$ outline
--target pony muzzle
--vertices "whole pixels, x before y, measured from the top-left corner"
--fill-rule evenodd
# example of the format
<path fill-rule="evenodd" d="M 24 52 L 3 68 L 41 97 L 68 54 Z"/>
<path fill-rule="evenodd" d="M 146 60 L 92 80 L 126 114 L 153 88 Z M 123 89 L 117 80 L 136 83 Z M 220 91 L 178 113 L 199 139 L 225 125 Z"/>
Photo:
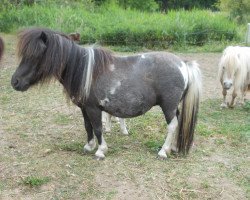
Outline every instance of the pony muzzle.
<path fill-rule="evenodd" d="M 25 91 L 29 88 L 29 84 L 27 83 L 25 83 L 18 78 L 13 75 L 11 79 L 11 84 L 14 89 L 18 91 Z"/>
<path fill-rule="evenodd" d="M 229 90 L 233 84 L 231 83 L 233 82 L 228 81 L 224 81 L 223 84 L 223 88 L 227 90 Z"/>

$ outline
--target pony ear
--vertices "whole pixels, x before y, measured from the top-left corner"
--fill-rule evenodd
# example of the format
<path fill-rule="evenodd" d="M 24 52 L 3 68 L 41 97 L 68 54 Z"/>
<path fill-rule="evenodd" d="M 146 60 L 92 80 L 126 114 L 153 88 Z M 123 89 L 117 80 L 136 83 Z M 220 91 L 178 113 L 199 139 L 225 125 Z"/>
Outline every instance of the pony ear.
<path fill-rule="evenodd" d="M 47 41 L 47 37 L 46 32 L 45 34 L 42 30 L 40 37 L 41 39 L 45 44 Z"/>

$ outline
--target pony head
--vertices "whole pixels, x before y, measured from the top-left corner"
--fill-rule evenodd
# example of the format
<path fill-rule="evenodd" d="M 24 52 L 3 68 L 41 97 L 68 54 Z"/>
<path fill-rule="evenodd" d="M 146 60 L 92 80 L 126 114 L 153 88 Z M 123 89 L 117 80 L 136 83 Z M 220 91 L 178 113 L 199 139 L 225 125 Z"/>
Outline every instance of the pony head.
<path fill-rule="evenodd" d="M 239 59 L 239 55 L 237 51 L 237 47 L 235 47 L 229 46 L 231 47 L 227 47 L 224 51 L 219 64 L 219 72 L 218 74 L 223 88 L 227 90 L 231 88 L 234 83 L 236 75 L 239 69 L 240 62 Z"/>
<path fill-rule="evenodd" d="M 51 31 L 47 29 L 37 28 L 32 29 L 27 29 L 20 32 L 18 36 L 19 38 L 18 46 L 17 47 L 18 55 L 21 60 L 19 65 L 12 77 L 11 82 L 14 89 L 20 91 L 26 91 L 30 86 L 42 81 L 42 82 L 49 79 L 53 76 L 60 77 L 63 69 L 58 70 L 58 68 L 64 65 L 68 57 L 63 54 L 55 54 L 54 48 L 58 50 L 55 52 L 64 52 L 70 49 L 65 47 L 66 45 L 70 46 L 72 42 L 66 35 L 59 35 L 59 33 Z M 61 42 L 65 37 L 69 42 Z M 53 66 L 57 66 L 57 71 L 53 70 L 55 67 Z"/>

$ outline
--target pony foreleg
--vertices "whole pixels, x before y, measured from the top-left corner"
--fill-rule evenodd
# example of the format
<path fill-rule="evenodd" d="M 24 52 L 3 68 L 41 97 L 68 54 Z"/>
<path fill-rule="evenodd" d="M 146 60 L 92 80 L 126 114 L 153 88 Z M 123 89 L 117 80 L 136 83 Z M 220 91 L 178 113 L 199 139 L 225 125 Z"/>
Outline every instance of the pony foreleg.
<path fill-rule="evenodd" d="M 221 105 L 221 108 L 227 108 L 228 106 L 226 100 L 227 90 L 223 88 L 222 95 L 223 93 L 223 101 Z"/>
<path fill-rule="evenodd" d="M 174 134 L 178 125 L 178 121 L 176 115 L 169 124 L 167 128 L 167 136 L 165 141 L 164 144 L 161 149 L 158 153 L 158 156 L 162 158 L 167 158 L 167 154 L 170 154 L 171 152 L 171 144 L 173 140 L 174 136 Z"/>
<path fill-rule="evenodd" d="M 234 106 L 234 102 L 237 95 L 237 91 L 238 90 L 234 89 L 232 94 L 232 98 L 230 103 L 229 106 L 231 108 L 235 107 Z"/>
<path fill-rule="evenodd" d="M 93 134 L 93 128 L 91 124 L 88 116 L 84 109 L 82 109 L 81 108 L 84 119 L 85 127 L 87 133 L 88 139 L 88 143 L 84 146 L 84 150 L 85 152 L 89 152 L 94 150 L 96 146 L 96 144 Z"/>
<path fill-rule="evenodd" d="M 98 148 L 95 154 L 97 160 L 100 160 L 105 158 L 105 153 L 107 152 L 108 148 L 106 143 L 103 137 L 102 132 L 102 111 L 95 107 L 86 107 L 86 113 L 87 113 L 93 128 L 93 130 L 98 142 Z"/>
<path fill-rule="evenodd" d="M 125 119 L 119 118 L 120 125 L 120 129 L 122 133 L 122 134 L 127 135 L 128 135 L 128 131 L 126 125 Z"/>

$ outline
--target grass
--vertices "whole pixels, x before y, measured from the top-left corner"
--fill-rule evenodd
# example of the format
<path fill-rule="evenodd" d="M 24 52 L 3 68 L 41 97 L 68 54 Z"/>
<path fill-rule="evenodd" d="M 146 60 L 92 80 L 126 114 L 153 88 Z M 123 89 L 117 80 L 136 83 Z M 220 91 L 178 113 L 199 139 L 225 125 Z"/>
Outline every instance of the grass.
<path fill-rule="evenodd" d="M 30 177 L 26 177 L 23 181 L 23 184 L 27 185 L 31 187 L 38 187 L 49 182 L 50 178 L 49 180 L 49 177 L 41 177 L 43 178 L 39 177 L 29 176 Z"/>
<path fill-rule="evenodd" d="M 245 40 L 245 36 L 241 35 L 242 30 L 238 32 L 239 28 L 236 24 L 228 20 L 225 14 L 221 13 L 217 13 L 205 10 L 198 10 L 186 11 L 182 10 L 176 11 L 169 11 L 167 15 L 160 13 L 150 13 L 131 10 L 129 9 L 125 10 L 114 5 L 105 6 L 89 9 L 82 5 L 76 6 L 52 4 L 48 5 L 44 4 L 36 4 L 32 6 L 23 6 L 16 8 L 2 9 L 0 16 L 0 31 L 5 32 L 12 32 L 24 27 L 37 26 L 42 26 L 61 31 L 66 33 L 77 32 L 81 33 L 81 42 L 90 44 L 95 43 L 103 45 L 118 46 L 119 50 L 127 51 L 131 51 L 143 48 L 158 48 L 190 49 L 190 45 L 198 48 L 204 46 L 211 47 L 212 43 L 216 42 L 222 46 L 218 50 L 218 45 L 214 45 L 219 52 L 224 46 L 230 42 L 238 43 Z M 211 50 L 212 48 L 203 47 Z"/>
<path fill-rule="evenodd" d="M 53 83 L 41 88 L 35 87 L 23 93 L 17 92 L 11 88 L 10 79 L 16 65 L 13 56 L 13 49 L 9 41 L 0 70 L 0 114 L 0 199 L 116 199 L 120 198 L 127 199 L 226 199 L 229 197 L 235 199 L 249 199 L 250 195 L 249 182 L 249 124 L 250 118 L 248 104 L 243 108 L 227 109 L 220 110 L 220 99 L 207 99 L 202 102 L 196 130 L 194 146 L 187 157 L 172 155 L 166 160 L 157 160 L 157 151 L 164 141 L 166 132 L 166 124 L 161 111 L 157 107 L 142 116 L 127 120 L 129 136 L 124 136 L 119 133 L 119 125 L 113 122 L 112 133 L 104 136 L 109 148 L 106 159 L 100 163 L 93 159 L 94 153 L 82 154 L 82 148 L 86 141 L 86 133 L 83 127 L 83 121 L 80 110 L 71 104 L 67 104 L 60 85 Z"/>

